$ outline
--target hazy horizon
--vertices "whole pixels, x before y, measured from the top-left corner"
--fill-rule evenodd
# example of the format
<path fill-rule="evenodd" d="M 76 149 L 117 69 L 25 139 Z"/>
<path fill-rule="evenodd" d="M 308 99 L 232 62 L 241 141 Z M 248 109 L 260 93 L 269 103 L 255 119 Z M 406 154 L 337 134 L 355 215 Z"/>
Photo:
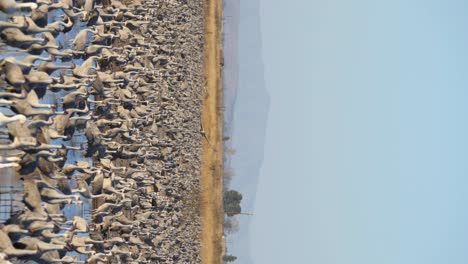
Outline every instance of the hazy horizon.
<path fill-rule="evenodd" d="M 254 207 L 243 208 L 253 214 L 250 226 L 234 238 L 230 253 L 240 256 L 238 263 L 250 263 L 244 245 L 249 243 L 252 263 L 372 264 L 377 263 L 426 264 L 467 263 L 468 253 L 463 246 L 468 243 L 466 223 L 468 216 L 463 206 L 468 197 L 464 188 L 468 165 L 464 159 L 468 150 L 467 127 L 461 118 L 468 106 L 465 102 L 468 79 L 464 73 L 467 68 L 466 38 L 463 34 L 468 24 L 464 12 L 466 4 L 460 1 L 342 1 L 260 1 L 261 55 L 252 54 L 252 44 L 243 32 L 243 14 L 250 14 L 253 3 L 241 0 L 241 22 L 239 42 L 239 93 L 234 115 L 233 145 L 238 151 L 232 163 L 236 172 L 242 174 L 251 160 L 248 142 L 256 141 L 249 136 L 250 125 L 267 121 L 263 163 L 255 160 L 261 165 Z M 262 56 L 265 72 L 266 90 L 270 100 L 267 120 L 255 120 L 255 101 L 264 99 L 249 93 L 254 89 L 246 87 L 258 81 L 254 77 L 262 72 L 252 72 L 248 61 Z M 237 175 L 232 186 L 243 192 L 248 190 L 248 175 Z M 252 198 L 247 191 L 247 202 Z"/>

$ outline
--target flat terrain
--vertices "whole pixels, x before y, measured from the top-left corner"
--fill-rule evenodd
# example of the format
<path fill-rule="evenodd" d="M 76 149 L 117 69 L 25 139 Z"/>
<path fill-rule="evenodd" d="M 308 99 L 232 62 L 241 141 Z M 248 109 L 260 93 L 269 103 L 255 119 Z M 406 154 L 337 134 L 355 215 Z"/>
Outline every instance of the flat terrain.
<path fill-rule="evenodd" d="M 207 139 L 203 138 L 203 153 L 201 179 L 202 197 L 203 202 L 201 207 L 202 225 L 201 241 L 202 245 L 201 252 L 202 263 L 211 264 L 222 263 L 222 258 L 224 246 L 223 241 L 222 175 L 222 93 L 221 70 L 221 59 L 222 47 L 221 38 L 222 26 L 221 22 L 222 14 L 222 4 L 220 0 L 205 0 L 205 52 L 204 61 L 205 93 L 203 101 L 202 123 Z"/>

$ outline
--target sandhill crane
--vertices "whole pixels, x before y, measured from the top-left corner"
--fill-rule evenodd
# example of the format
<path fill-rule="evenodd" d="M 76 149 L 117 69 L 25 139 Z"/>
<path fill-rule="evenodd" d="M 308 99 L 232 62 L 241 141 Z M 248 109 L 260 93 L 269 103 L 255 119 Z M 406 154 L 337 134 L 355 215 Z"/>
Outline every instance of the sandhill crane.
<path fill-rule="evenodd" d="M 3 126 L 9 123 L 18 121 L 21 123 L 19 124 L 24 124 L 26 121 L 26 116 L 19 114 L 11 116 L 7 116 L 0 112 L 0 126 Z"/>
<path fill-rule="evenodd" d="M 10 239 L 6 233 L 4 231 L 0 230 L 0 241 L 2 241 L 2 243 L 0 243 L 0 252 L 4 253 L 9 257 L 32 255 L 36 254 L 39 251 L 35 250 L 26 250 L 16 249 L 13 245 Z"/>
<path fill-rule="evenodd" d="M 40 44 L 44 43 L 44 39 L 32 37 L 33 36 L 25 35 L 20 29 L 16 28 L 10 28 L 3 29 L 0 34 L 1 38 L 4 40 L 6 44 L 17 48 L 26 48 L 33 44 Z"/>
<path fill-rule="evenodd" d="M 0 11 L 5 12 L 3 13 L 11 14 L 16 12 L 22 8 L 28 8 L 32 10 L 36 9 L 39 6 L 35 3 L 16 3 L 16 1 L 14 0 L 1 0 L 0 3 Z"/>
<path fill-rule="evenodd" d="M 17 64 L 15 59 L 11 57 L 7 57 L 0 62 L 0 68 L 1 66 L 3 72 L 5 72 L 6 81 L 10 84 L 14 86 L 18 86 L 22 85 L 26 82 L 21 68 Z"/>

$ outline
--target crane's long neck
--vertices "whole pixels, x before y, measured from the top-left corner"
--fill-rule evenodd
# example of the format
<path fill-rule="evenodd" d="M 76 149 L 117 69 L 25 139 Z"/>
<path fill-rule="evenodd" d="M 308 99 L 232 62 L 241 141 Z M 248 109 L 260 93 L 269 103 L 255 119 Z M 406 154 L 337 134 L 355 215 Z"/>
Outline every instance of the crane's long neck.
<path fill-rule="evenodd" d="M 16 6 L 17 9 L 24 8 L 28 8 L 32 10 L 36 9 L 39 6 L 35 3 L 30 2 L 26 3 L 17 3 Z"/>

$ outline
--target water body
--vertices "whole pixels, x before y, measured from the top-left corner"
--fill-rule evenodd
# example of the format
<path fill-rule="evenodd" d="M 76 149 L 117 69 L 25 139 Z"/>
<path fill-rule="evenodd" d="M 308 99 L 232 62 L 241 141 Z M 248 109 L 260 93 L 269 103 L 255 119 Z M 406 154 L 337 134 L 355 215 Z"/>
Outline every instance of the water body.
<path fill-rule="evenodd" d="M 23 205 L 21 201 L 23 197 L 21 176 L 17 174 L 14 169 L 2 169 L 0 172 L 0 222 L 7 220 L 11 213 L 21 210 Z M 74 216 L 80 216 L 89 221 L 90 217 L 91 200 L 87 200 L 82 198 L 83 204 L 79 205 L 74 204 L 66 205 L 62 211 L 69 220 Z M 65 48 L 71 48 L 71 42 L 79 31 L 85 28 L 84 24 L 77 23 L 70 32 L 65 34 L 61 33 L 56 37 L 56 44 L 60 44 Z M 64 141 L 60 139 L 52 140 L 48 143 L 62 145 L 77 147 L 81 146 L 86 147 L 86 137 L 80 131 L 76 131 L 72 139 L 68 141 Z M 47 91 L 45 95 L 39 102 L 46 104 L 57 104 L 57 111 L 62 111 L 60 98 L 66 93 L 63 90 L 57 93 Z M 71 164 L 78 160 L 85 160 L 92 166 L 92 158 L 85 158 L 83 151 L 69 150 L 66 163 Z M 29 55 L 9 46 L 3 46 L 4 50 L 0 54 L 0 59 L 11 56 L 20 59 Z M 49 22 L 60 20 L 63 13 L 60 9 L 49 12 Z M 71 65 L 71 63 L 79 65 L 84 61 L 81 59 L 74 59 L 71 61 L 63 62 L 56 58 L 52 63 L 60 65 Z M 0 111 L 6 113 L 11 113 L 11 111 L 5 107 L 0 107 Z M 9 18 L 5 14 L 1 13 L 0 20 L 5 21 Z M 58 77 L 61 70 L 57 70 L 50 76 Z M 48 58 L 49 54 L 45 51 L 39 56 Z M 2 136 L 5 137 L 6 132 L 6 128 L 3 128 Z M 70 182 L 72 188 L 75 187 L 74 182 Z M 8 141 L 2 140 L 4 144 L 8 144 Z M 9 152 L 3 152 L 2 155 L 7 155 Z M 42 34 L 36 34 L 36 37 L 40 37 Z M 13 190 L 14 192 L 8 191 Z"/>

